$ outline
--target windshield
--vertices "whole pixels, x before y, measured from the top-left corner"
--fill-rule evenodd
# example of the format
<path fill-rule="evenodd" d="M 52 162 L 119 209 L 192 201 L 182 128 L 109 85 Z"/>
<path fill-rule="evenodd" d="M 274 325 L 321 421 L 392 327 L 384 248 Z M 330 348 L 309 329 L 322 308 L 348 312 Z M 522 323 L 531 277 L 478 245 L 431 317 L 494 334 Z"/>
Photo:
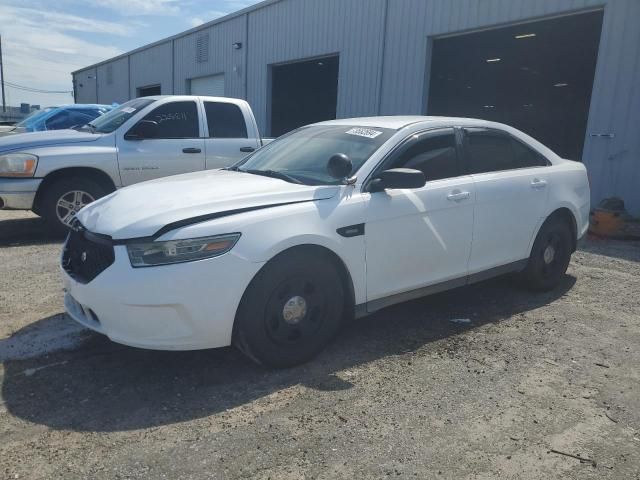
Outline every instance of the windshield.
<path fill-rule="evenodd" d="M 150 99 L 141 99 L 132 100 L 125 103 L 105 114 L 97 118 L 88 124 L 92 129 L 93 132 L 100 133 L 111 133 L 139 111 L 154 102 L 156 100 Z"/>
<path fill-rule="evenodd" d="M 327 165 L 330 158 L 337 154 L 345 154 L 351 159 L 353 166 L 350 176 L 355 174 L 374 152 L 394 134 L 395 130 L 382 128 L 338 125 L 316 125 L 302 128 L 280 138 L 260 149 L 246 159 L 234 166 L 234 170 L 256 173 L 266 173 L 284 179 L 289 176 L 292 182 L 310 185 L 344 184 L 344 179 L 337 179 L 328 174 Z"/>
<path fill-rule="evenodd" d="M 47 107 L 42 110 L 34 112 L 26 118 L 20 122 L 16 124 L 16 128 L 17 127 L 31 128 L 46 118 L 54 111 L 58 110 L 59 107 Z"/>

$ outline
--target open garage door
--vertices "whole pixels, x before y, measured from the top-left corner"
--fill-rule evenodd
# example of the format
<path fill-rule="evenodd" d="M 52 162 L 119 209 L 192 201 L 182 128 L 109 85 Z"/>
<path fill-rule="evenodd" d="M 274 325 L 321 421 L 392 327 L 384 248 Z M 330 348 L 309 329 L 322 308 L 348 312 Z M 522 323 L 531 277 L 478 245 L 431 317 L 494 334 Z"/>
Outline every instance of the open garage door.
<path fill-rule="evenodd" d="M 580 160 L 583 148 L 603 17 L 602 10 L 437 39 L 433 41 L 431 76 L 427 114 L 482 118 L 508 124 L 524 131 L 548 146 L 565 158 Z"/>
<path fill-rule="evenodd" d="M 155 96 L 160 95 L 161 95 L 161 86 L 159 85 L 153 85 L 149 86 L 141 87 L 137 88 L 137 97 Z"/>
<path fill-rule="evenodd" d="M 281 65 L 273 65 L 272 70 L 271 127 L 270 132 L 271 136 L 279 136 L 303 125 L 336 118 L 338 85 L 339 56 L 332 56 Z"/>
<path fill-rule="evenodd" d="M 190 86 L 189 91 L 191 95 L 210 96 L 223 97 L 225 92 L 224 74 L 214 75 L 190 79 Z"/>

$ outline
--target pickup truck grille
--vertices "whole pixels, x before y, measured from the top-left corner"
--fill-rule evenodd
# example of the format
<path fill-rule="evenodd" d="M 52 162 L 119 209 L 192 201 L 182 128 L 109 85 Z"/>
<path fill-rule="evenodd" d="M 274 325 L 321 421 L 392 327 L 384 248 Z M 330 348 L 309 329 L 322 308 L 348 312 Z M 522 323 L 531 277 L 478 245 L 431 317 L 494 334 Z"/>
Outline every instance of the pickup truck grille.
<path fill-rule="evenodd" d="M 63 250 L 62 261 L 62 267 L 69 275 L 77 281 L 85 284 L 90 282 L 108 267 L 114 263 L 115 259 L 113 246 L 105 242 L 98 242 L 89 240 L 82 229 L 71 231 L 67 239 Z"/>

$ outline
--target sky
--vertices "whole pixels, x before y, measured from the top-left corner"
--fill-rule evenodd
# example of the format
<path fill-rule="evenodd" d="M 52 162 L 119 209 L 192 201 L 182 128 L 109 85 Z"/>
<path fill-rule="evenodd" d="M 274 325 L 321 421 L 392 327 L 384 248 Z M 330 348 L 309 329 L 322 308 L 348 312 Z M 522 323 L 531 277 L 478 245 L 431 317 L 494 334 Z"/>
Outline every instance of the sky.
<path fill-rule="evenodd" d="M 18 106 L 23 102 L 44 106 L 73 103 L 71 72 L 78 69 L 172 35 L 254 4 L 259 0 L 0 0 L 0 34 L 2 38 L 3 61 L 5 81 L 33 89 L 63 92 L 59 93 L 40 93 L 28 92 L 5 85 L 7 106 Z"/>

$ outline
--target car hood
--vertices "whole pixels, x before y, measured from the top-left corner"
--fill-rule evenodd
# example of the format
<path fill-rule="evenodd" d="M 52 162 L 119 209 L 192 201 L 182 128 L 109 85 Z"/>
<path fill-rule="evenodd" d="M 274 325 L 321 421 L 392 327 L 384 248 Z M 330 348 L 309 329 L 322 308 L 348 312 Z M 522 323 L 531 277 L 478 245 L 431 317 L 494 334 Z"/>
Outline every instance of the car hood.
<path fill-rule="evenodd" d="M 332 198 L 340 189 L 336 186 L 308 186 L 289 183 L 282 180 L 227 170 L 212 170 L 168 177 L 141 183 L 121 189 L 87 206 L 78 213 L 77 218 L 86 229 L 94 233 L 107 235 L 116 240 L 155 236 L 162 229 L 177 222 L 186 222 L 200 216 L 202 222 L 209 216 L 247 209 L 274 206 L 283 204 Z"/>
<path fill-rule="evenodd" d="M 73 130 L 52 130 L 54 131 L 30 132 L 24 134 L 10 135 L 0 139 L 0 152 L 9 151 L 22 150 L 22 151 L 34 148 L 47 146 L 88 142 L 93 142 L 104 136 L 100 134 L 95 134 Z"/>
<path fill-rule="evenodd" d="M 7 126 L 0 126 L 0 137 L 11 135 L 14 135 L 22 133 L 27 133 L 28 131 L 25 127 Z"/>

